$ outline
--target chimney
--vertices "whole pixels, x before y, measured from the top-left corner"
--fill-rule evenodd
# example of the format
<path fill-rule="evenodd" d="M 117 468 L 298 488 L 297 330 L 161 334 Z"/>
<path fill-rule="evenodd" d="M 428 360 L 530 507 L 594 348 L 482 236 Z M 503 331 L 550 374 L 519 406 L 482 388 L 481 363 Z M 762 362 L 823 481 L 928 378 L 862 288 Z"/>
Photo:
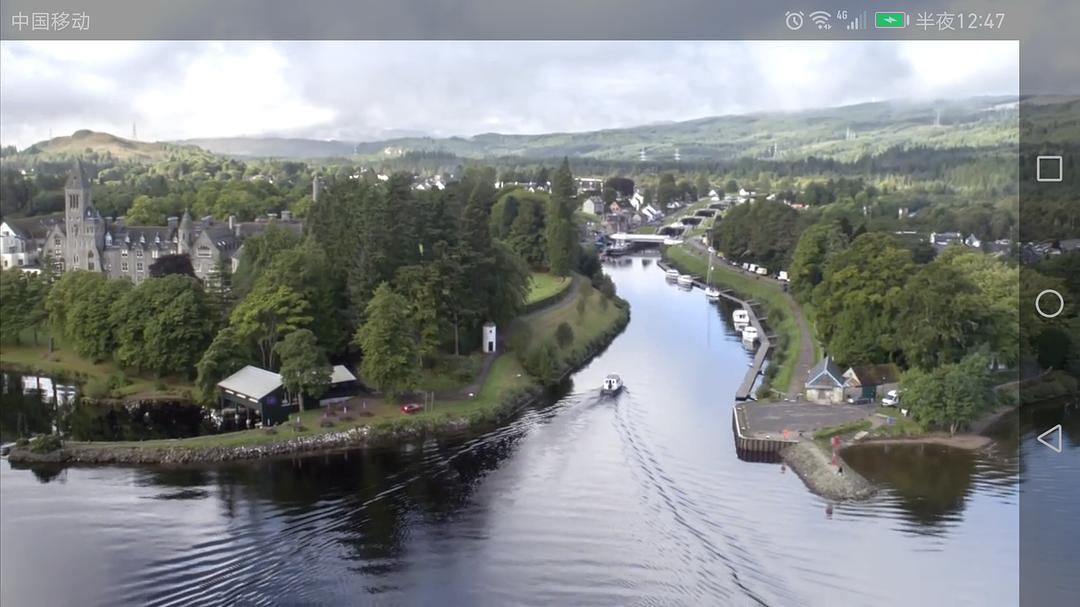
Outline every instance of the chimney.
<path fill-rule="evenodd" d="M 170 229 L 176 229 L 178 225 L 179 218 L 175 216 L 171 216 L 167 218 L 167 224 Z"/>
<path fill-rule="evenodd" d="M 287 210 L 283 210 L 281 213 L 281 217 L 282 221 L 290 221 L 292 220 L 291 211 Z"/>

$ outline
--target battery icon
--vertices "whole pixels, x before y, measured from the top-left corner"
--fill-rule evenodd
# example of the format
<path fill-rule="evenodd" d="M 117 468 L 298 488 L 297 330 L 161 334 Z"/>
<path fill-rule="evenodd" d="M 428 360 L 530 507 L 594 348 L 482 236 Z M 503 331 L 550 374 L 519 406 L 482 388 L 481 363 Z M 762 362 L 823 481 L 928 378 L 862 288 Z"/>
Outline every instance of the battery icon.
<path fill-rule="evenodd" d="M 906 27 L 906 14 L 903 12 L 875 12 L 875 28 L 892 28 L 901 29 Z"/>

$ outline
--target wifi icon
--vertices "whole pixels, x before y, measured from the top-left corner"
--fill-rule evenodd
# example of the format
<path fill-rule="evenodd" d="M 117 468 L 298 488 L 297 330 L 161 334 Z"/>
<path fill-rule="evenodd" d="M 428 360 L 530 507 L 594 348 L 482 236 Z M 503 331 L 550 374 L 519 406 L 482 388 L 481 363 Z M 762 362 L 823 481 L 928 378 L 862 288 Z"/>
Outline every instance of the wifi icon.
<path fill-rule="evenodd" d="M 815 11 L 809 14 L 810 20 L 816 25 L 819 30 L 827 30 L 831 29 L 831 22 L 830 24 L 831 17 L 830 13 L 826 11 Z"/>

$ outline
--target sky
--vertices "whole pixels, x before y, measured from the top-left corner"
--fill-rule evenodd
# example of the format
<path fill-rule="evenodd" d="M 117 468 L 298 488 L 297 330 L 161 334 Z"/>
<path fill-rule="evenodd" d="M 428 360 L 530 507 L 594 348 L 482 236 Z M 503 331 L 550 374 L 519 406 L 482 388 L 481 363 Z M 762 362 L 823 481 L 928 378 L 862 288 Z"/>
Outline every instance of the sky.
<path fill-rule="evenodd" d="M 1018 95 L 1019 85 L 1018 43 L 1011 41 L 933 41 L 551 42 L 459 41 L 223 42 L 0 41 L 0 143 L 20 147 L 80 129 L 92 129 L 129 137 L 135 123 L 139 140 L 154 141 L 193 138 L 267 135 L 357 141 L 418 134 L 437 136 L 597 130 L 718 115 L 797 110 L 883 100 L 953 98 L 980 95 Z"/>

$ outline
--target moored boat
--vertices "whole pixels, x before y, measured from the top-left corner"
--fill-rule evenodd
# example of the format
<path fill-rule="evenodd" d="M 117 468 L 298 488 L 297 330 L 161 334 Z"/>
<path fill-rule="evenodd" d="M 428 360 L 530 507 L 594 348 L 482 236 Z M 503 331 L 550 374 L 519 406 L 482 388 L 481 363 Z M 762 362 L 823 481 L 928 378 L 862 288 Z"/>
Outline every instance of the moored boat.
<path fill-rule="evenodd" d="M 750 326 L 746 326 L 742 331 L 742 338 L 744 341 L 751 342 L 757 341 L 759 334 L 757 328 Z"/>
<path fill-rule="evenodd" d="M 688 274 L 683 274 L 678 276 L 677 283 L 682 286 L 693 286 L 693 277 Z"/>
<path fill-rule="evenodd" d="M 720 291 L 714 287 L 711 286 L 705 289 L 705 294 L 706 298 L 710 301 L 717 301 L 720 296 Z"/>
<path fill-rule="evenodd" d="M 666 279 L 674 281 L 678 279 L 680 275 L 679 271 L 673 268 L 666 270 L 665 275 Z"/>
<path fill-rule="evenodd" d="M 732 318 L 733 322 L 737 325 L 748 325 L 750 321 L 748 311 L 744 309 L 738 309 L 733 312 Z"/>
<path fill-rule="evenodd" d="M 615 374 L 610 374 L 605 377 L 601 393 L 614 395 L 623 389 L 623 385 L 621 378 Z"/>

